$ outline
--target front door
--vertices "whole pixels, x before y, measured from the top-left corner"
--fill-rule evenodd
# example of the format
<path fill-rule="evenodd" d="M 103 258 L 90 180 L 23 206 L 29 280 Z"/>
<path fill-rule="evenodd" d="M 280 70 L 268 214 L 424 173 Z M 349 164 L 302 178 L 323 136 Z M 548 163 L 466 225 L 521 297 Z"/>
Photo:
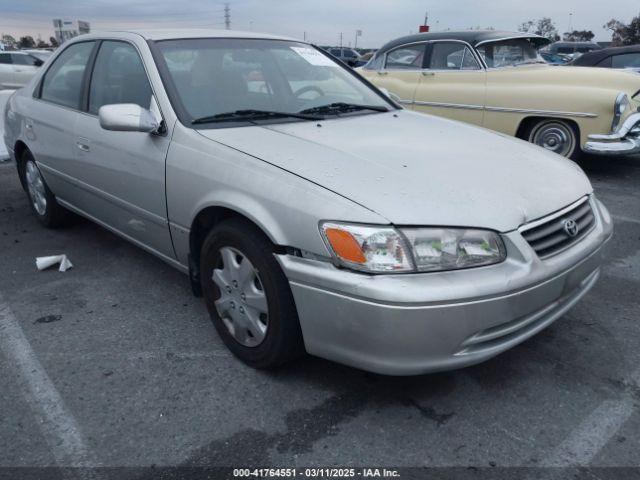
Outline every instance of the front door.
<path fill-rule="evenodd" d="M 408 108 L 413 108 L 412 104 L 416 89 L 420 81 L 420 75 L 424 60 L 426 45 L 424 42 L 415 44 L 405 45 L 392 50 L 386 54 L 382 68 L 368 75 L 369 79 L 379 88 L 383 88 L 387 90 L 393 100 L 404 105 Z"/>
<path fill-rule="evenodd" d="M 415 110 L 479 125 L 482 126 L 486 92 L 486 73 L 467 45 L 462 42 L 443 41 L 431 43 L 427 51 L 428 60 L 425 68 L 420 75 L 420 81 L 415 93 L 414 104 Z"/>
<path fill-rule="evenodd" d="M 83 198 L 78 207 L 97 220 L 115 229 L 140 245 L 170 259 L 175 257 L 168 227 L 165 191 L 165 160 L 170 140 L 168 136 L 138 132 L 105 131 L 100 125 L 98 113 L 101 106 L 115 104 L 136 104 L 151 111 L 160 119 L 160 115 L 142 59 L 133 45 L 123 41 L 103 41 L 98 50 L 88 92 L 88 111 L 76 127 L 76 143 L 77 169 L 74 175 L 85 187 Z"/>

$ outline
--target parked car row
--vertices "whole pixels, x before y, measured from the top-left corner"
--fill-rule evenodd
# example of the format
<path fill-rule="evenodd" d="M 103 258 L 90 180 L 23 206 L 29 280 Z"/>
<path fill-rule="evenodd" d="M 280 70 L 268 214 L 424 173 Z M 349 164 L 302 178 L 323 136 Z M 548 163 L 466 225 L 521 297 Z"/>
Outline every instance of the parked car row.
<path fill-rule="evenodd" d="M 63 227 L 72 212 L 85 216 L 153 254 L 189 276 L 194 294 L 204 297 L 213 324 L 229 349 L 241 360 L 256 368 L 273 368 L 306 352 L 357 367 L 386 374 L 415 374 L 470 365 L 492 357 L 529 338 L 559 318 L 589 290 L 598 279 L 603 248 L 612 234 L 612 219 L 578 166 L 551 151 L 572 155 L 581 137 L 613 121 L 618 139 L 599 140 L 612 145 L 629 140 L 621 129 L 632 131 L 632 86 L 631 75 L 600 70 L 591 81 L 586 69 L 563 70 L 537 65 L 538 36 L 500 37 L 494 33 L 419 35 L 396 40 L 379 50 L 363 73 L 371 82 L 329 54 L 309 44 L 280 37 L 236 32 L 187 30 L 83 35 L 63 45 L 27 85 L 11 96 L 6 106 L 4 139 L 35 216 L 45 227 Z M 423 110 L 514 133 L 512 125 L 525 120 L 527 137 L 550 151 L 464 123 L 416 112 Z M 625 93 L 612 113 L 607 90 L 598 97 L 602 84 Z M 405 109 L 372 82 L 394 93 Z"/>
<path fill-rule="evenodd" d="M 634 154 L 640 152 L 640 76 L 634 73 L 602 69 L 589 69 L 548 65 L 538 54 L 538 49 L 549 41 L 533 34 L 492 31 L 466 31 L 417 34 L 393 40 L 382 47 L 360 73 L 375 85 L 388 91 L 392 98 L 409 109 L 471 123 L 526 140 L 566 157 L 574 159 L 584 152 L 606 155 Z"/>

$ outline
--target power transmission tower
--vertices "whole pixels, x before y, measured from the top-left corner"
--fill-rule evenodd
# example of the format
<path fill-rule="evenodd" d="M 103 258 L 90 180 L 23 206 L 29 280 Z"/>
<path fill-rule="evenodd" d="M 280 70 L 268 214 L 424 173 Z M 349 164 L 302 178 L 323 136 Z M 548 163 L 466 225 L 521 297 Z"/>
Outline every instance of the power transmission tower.
<path fill-rule="evenodd" d="M 231 25 L 231 16 L 229 3 L 225 3 L 224 12 L 225 24 L 225 28 L 230 31 Z"/>

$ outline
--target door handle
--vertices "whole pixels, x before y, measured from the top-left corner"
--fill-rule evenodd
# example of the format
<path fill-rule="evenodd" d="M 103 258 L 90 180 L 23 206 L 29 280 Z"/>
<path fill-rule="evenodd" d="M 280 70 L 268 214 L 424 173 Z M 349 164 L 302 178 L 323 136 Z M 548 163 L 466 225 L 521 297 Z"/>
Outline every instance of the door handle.
<path fill-rule="evenodd" d="M 386 75 L 389 73 L 386 71 L 377 71 L 378 75 Z"/>
<path fill-rule="evenodd" d="M 435 72 L 423 71 L 422 74 L 424 76 L 435 76 Z"/>
<path fill-rule="evenodd" d="M 76 144 L 78 149 L 84 152 L 86 152 L 90 151 L 90 146 L 84 143 L 78 142 Z"/>

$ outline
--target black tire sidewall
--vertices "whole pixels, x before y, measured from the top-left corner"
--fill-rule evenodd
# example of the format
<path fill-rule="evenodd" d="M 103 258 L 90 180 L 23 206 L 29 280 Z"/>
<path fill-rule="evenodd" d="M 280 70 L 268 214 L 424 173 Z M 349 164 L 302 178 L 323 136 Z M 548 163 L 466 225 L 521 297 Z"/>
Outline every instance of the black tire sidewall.
<path fill-rule="evenodd" d="M 287 279 L 273 255 L 273 246 L 262 233 L 246 222 L 233 219 L 220 224 L 211 231 L 203 243 L 200 260 L 201 283 L 206 305 L 215 328 L 225 344 L 233 354 L 249 365 L 256 368 L 273 368 L 301 354 L 301 334 L 295 305 Z M 213 270 L 217 264 L 220 250 L 224 247 L 232 247 L 247 257 L 258 271 L 267 300 L 269 311 L 268 329 L 265 339 L 256 347 L 247 347 L 237 342 L 227 329 L 217 312 L 214 303 L 219 294 L 217 287 L 212 279 Z"/>

